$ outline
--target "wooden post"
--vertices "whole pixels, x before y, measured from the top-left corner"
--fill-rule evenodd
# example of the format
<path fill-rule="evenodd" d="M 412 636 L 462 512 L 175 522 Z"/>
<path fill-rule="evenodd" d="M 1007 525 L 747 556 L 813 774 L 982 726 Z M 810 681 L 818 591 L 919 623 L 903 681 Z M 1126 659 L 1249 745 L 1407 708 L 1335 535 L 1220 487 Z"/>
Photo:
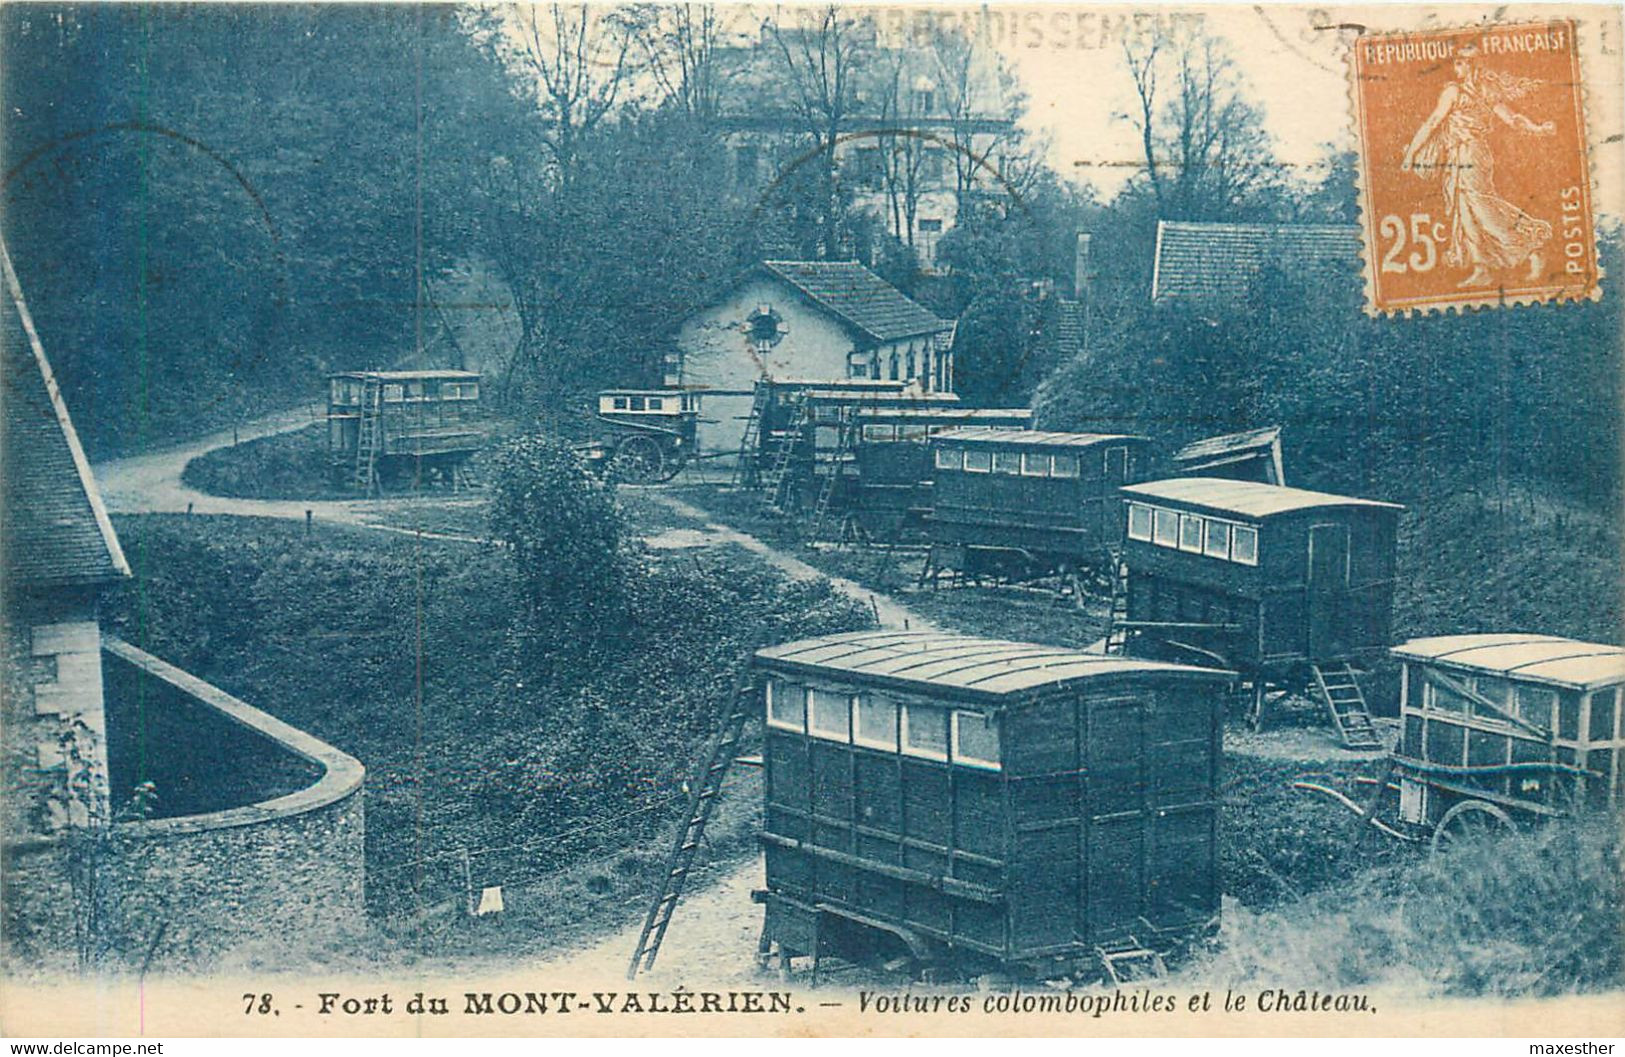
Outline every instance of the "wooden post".
<path fill-rule="evenodd" d="M 189 518 L 193 512 L 194 505 L 193 501 L 189 501 L 187 505 L 186 513 Z"/>
<path fill-rule="evenodd" d="M 307 507 L 305 514 L 305 534 L 308 539 L 312 535 L 313 527 L 313 511 Z"/>
<path fill-rule="evenodd" d="M 461 850 L 462 869 L 465 892 L 465 912 L 467 916 L 475 916 L 476 906 L 474 891 L 472 883 L 471 858 L 468 850 L 465 845 Z"/>

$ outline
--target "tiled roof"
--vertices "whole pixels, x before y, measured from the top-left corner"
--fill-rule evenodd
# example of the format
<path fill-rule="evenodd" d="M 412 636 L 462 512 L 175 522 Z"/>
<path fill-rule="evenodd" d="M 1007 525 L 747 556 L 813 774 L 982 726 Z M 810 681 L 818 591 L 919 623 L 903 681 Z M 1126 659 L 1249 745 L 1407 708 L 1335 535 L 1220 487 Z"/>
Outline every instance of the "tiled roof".
<path fill-rule="evenodd" d="M 0 392 L 0 414 L 6 427 L 0 454 L 0 474 L 4 479 L 4 502 L 0 509 L 0 534 L 4 541 L 4 577 L 23 589 L 101 583 L 129 574 L 129 569 L 102 503 L 87 461 L 50 368 L 5 246 L 0 245 L 5 290 L 0 293 L 0 355 L 3 359 L 3 388 Z"/>
<path fill-rule="evenodd" d="M 1159 221 L 1152 287 L 1152 300 L 1237 300 L 1246 297 L 1250 286 L 1267 261 L 1290 274 L 1356 275 L 1359 265 L 1359 228 L 1352 225 L 1273 225 Z"/>
<path fill-rule="evenodd" d="M 859 680 L 872 680 L 911 689 L 945 691 L 996 699 L 1037 689 L 1060 687 L 1098 677 L 1149 674 L 1180 674 L 1208 678 L 1229 676 L 1225 671 L 1115 655 L 1091 654 L 1050 646 L 930 632 L 882 630 L 842 634 L 804 640 L 759 650 L 754 657 L 766 667 L 813 673 L 824 672 Z"/>
<path fill-rule="evenodd" d="M 860 264 L 852 262 L 787 261 L 763 261 L 764 268 L 875 341 L 884 342 L 948 331 L 953 324 L 941 319 Z"/>

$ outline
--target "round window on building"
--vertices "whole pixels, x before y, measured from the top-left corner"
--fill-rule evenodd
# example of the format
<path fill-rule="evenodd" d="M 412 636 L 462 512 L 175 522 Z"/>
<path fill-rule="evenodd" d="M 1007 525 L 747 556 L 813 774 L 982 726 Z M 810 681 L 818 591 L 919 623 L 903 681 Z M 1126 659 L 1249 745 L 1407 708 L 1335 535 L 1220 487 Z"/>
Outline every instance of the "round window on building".
<path fill-rule="evenodd" d="M 782 318 L 770 305 L 763 304 L 758 306 L 745 321 L 745 329 L 752 343 L 759 348 L 769 348 L 775 346 L 787 331 Z"/>

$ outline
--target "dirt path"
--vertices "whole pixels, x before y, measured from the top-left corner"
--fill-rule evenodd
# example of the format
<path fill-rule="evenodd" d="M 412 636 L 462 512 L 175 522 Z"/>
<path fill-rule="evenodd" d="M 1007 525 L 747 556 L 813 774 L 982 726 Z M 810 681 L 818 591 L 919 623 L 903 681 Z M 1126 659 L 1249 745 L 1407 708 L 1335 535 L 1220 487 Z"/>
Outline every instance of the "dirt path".
<path fill-rule="evenodd" d="M 397 516 L 429 497 L 410 496 L 385 499 L 330 500 L 264 500 L 212 495 L 189 487 L 181 479 L 188 462 L 214 450 L 307 427 L 315 421 L 307 408 L 261 418 L 233 432 L 221 431 L 176 446 L 97 464 L 93 470 L 109 512 L 120 514 L 188 513 L 303 520 L 308 514 L 313 520 L 344 524 L 400 534 L 471 543 L 490 542 L 476 537 L 450 533 L 420 532 L 403 526 L 375 523 L 375 519 Z M 432 500 L 440 508 L 448 504 L 444 495 L 435 495 Z"/>

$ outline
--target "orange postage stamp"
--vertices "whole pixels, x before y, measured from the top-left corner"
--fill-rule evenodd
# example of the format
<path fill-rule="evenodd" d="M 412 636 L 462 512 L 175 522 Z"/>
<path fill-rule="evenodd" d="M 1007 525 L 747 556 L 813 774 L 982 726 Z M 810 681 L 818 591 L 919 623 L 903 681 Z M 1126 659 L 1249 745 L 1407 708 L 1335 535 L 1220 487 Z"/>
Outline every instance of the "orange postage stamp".
<path fill-rule="evenodd" d="M 1585 299 L 1596 295 L 1600 273 L 1595 238 L 1582 82 L 1573 20 L 1551 21 L 1361 36 L 1353 47 L 1351 61 L 1360 176 L 1367 310 L 1373 313 Z"/>

